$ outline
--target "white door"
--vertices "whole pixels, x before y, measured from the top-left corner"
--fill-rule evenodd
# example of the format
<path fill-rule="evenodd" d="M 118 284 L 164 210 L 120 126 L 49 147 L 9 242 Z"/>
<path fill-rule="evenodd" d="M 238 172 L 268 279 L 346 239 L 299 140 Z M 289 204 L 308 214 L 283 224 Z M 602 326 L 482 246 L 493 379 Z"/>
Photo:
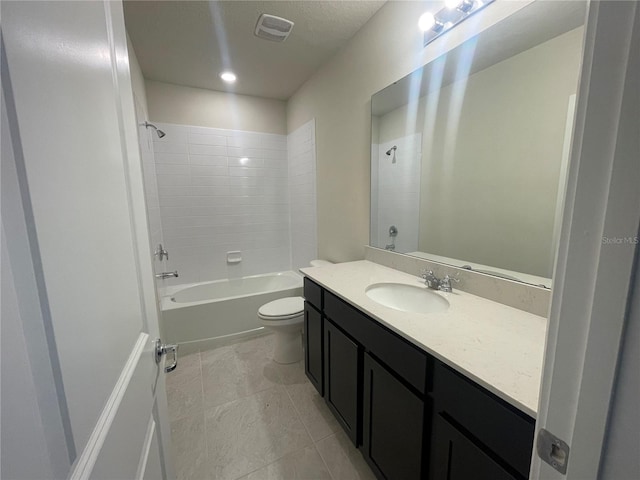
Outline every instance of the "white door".
<path fill-rule="evenodd" d="M 576 480 L 606 478 L 600 467 L 616 372 L 619 367 L 619 351 L 628 315 L 627 306 L 632 290 L 634 256 L 638 254 L 638 233 L 640 225 L 640 170 L 638 133 L 640 129 L 640 4 L 635 1 L 590 2 L 585 35 L 585 45 L 559 251 L 555 270 L 542 385 L 536 427 L 539 439 L 543 428 L 570 446 L 568 456 L 546 443 L 542 453 L 549 461 L 543 461 L 534 451 L 530 479 L 561 479 Z M 619 471 L 636 468 L 638 455 L 637 433 L 633 432 L 625 442 L 617 443 L 615 454 Z M 637 413 L 637 397 L 631 410 Z M 628 418 L 631 426 L 636 418 Z"/>
<path fill-rule="evenodd" d="M 156 364 L 154 346 L 158 333 L 158 315 L 151 256 L 122 6 L 121 2 L 2 2 L 3 173 L 10 172 L 8 190 L 3 177 L 3 260 L 12 266 L 6 282 L 3 270 L 3 297 L 9 291 L 16 335 L 25 342 L 26 384 L 35 392 L 33 404 L 34 436 L 48 446 L 43 453 L 18 424 L 15 433 L 4 429 L 12 415 L 11 406 L 19 407 L 21 399 L 3 384 L 2 469 L 13 478 L 34 478 L 27 465 L 37 457 L 48 463 L 52 478 L 133 479 L 168 479 L 174 477 L 170 458 L 163 362 Z M 7 358 L 3 347 L 3 383 L 6 364 L 16 359 Z"/>

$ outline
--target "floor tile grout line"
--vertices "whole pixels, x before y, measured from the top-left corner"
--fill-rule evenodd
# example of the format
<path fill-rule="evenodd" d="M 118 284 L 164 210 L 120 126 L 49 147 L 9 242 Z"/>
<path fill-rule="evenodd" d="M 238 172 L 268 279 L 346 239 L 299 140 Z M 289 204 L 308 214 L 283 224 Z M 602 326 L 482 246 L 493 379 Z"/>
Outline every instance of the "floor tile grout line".
<path fill-rule="evenodd" d="M 200 376 L 202 407 L 202 420 L 204 423 L 204 445 L 206 466 L 207 474 L 209 469 L 209 458 L 208 443 L 207 420 L 205 412 L 205 406 L 204 385 L 202 363 L 202 357 L 200 349 L 198 355 L 200 371 Z"/>
<path fill-rule="evenodd" d="M 314 443 L 317 443 L 327 438 L 336 433 L 336 431 L 331 431 L 322 437 L 312 441 L 314 441 Z"/>
<path fill-rule="evenodd" d="M 251 393 L 212 407 L 205 407 L 203 398 L 203 409 L 204 411 L 216 408 L 243 400 L 246 400 L 259 394 L 273 389 L 282 388 L 294 409 L 299 420 L 306 432 L 311 442 L 310 444 L 297 450 L 294 450 L 283 455 L 266 464 L 261 466 L 254 470 L 247 472 L 236 478 L 238 480 L 256 471 L 266 467 L 280 460 L 290 454 L 313 445 L 313 439 L 309 433 L 304 423 L 300 418 L 297 410 L 284 384 L 278 383 L 264 389 Z M 283 381 L 282 376 L 279 370 L 275 370 L 281 383 Z M 201 376 L 202 382 L 204 377 L 202 367 L 202 361 L 200 362 L 201 370 Z M 237 344 L 227 345 L 235 350 L 235 346 L 243 342 L 238 342 Z M 206 420 L 205 423 L 205 441 L 207 441 L 207 435 Z M 207 464 L 208 462 L 208 445 L 205 443 L 207 453 Z M 204 397 L 204 384 L 202 384 L 203 397 Z M 214 350 L 214 348 L 209 350 Z"/>
<path fill-rule="evenodd" d="M 299 419 L 306 431 L 308 435 L 311 440 L 311 445 L 321 460 L 326 469 L 327 473 L 328 473 L 330 478 L 333 480 L 333 475 L 330 470 L 327 463 L 324 458 L 320 453 L 316 445 L 316 441 L 311 434 L 309 428 L 303 420 L 298 408 L 292 398 L 289 392 L 289 389 L 285 385 L 285 391 L 290 400 Z M 323 439 L 329 436 L 335 432 L 323 437 Z"/>
<path fill-rule="evenodd" d="M 287 456 L 310 447 L 311 446 L 313 446 L 313 441 L 312 444 L 307 446 L 302 447 L 287 453 L 277 458 L 272 461 L 253 470 L 233 479 L 234 480 L 239 480 L 247 476 L 271 465 L 281 460 Z"/>
<path fill-rule="evenodd" d="M 323 456 L 320 452 L 317 446 L 317 442 L 313 442 L 313 447 L 323 463 L 328 472 L 331 479 L 334 480 L 334 478 L 330 468 L 329 467 L 327 462 Z M 323 438 L 329 438 L 327 437 L 329 436 L 325 437 Z"/>
<path fill-rule="evenodd" d="M 307 433 L 308 436 L 311 441 L 312 445 L 313 444 L 315 443 L 313 438 L 299 411 L 288 390 L 287 386 L 282 385 L 288 398 L 291 403 L 298 418 L 298 419 Z"/>
<path fill-rule="evenodd" d="M 302 425 L 308 436 L 309 444 L 285 454 L 259 467 L 236 478 L 236 480 L 239 480 L 259 470 L 267 467 L 281 460 L 285 457 L 302 451 L 312 446 L 314 451 L 319 457 L 331 480 L 335 478 L 330 469 L 327 462 L 318 449 L 317 444 L 335 434 L 335 432 L 330 432 L 326 435 L 316 440 L 311 434 L 310 428 L 304 421 L 299 408 L 290 392 L 290 387 L 299 383 L 286 384 L 288 375 L 285 375 L 284 371 L 278 368 L 274 370 L 278 380 L 274 385 L 228 401 L 221 404 L 210 407 L 205 407 L 206 401 L 206 397 L 204 387 L 204 363 L 201 349 L 194 353 L 198 356 L 198 365 L 200 377 L 200 381 L 202 405 L 202 411 L 199 413 L 202 417 L 205 423 L 204 434 L 204 444 L 207 473 L 209 469 L 208 432 L 206 417 L 207 411 L 250 398 L 279 387 L 284 389 L 286 396 L 296 415 L 297 419 Z M 230 345 L 235 351 L 237 345 L 256 340 L 250 339 Z M 207 350 L 216 350 L 218 346 Z"/>

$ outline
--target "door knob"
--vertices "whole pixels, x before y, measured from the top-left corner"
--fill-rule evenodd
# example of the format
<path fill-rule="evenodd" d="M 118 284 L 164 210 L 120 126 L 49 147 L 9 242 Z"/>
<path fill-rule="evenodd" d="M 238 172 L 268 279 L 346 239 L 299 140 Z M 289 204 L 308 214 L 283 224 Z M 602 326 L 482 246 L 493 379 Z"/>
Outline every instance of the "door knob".
<path fill-rule="evenodd" d="M 163 356 L 172 353 L 173 357 L 172 363 L 164 367 L 164 371 L 167 373 L 172 371 L 176 369 L 178 361 L 178 344 L 163 344 L 161 339 L 157 338 L 155 342 L 155 353 L 156 363 L 160 363 Z"/>

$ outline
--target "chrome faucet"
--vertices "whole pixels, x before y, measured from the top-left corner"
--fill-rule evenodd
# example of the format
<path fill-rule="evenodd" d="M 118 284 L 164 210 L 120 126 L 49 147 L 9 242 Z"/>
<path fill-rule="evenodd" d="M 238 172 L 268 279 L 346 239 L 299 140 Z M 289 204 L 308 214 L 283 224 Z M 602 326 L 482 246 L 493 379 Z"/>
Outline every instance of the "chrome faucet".
<path fill-rule="evenodd" d="M 175 277 L 175 278 L 179 277 L 177 270 L 173 272 L 164 272 L 156 274 L 155 273 L 155 278 L 160 279 L 164 279 L 171 278 Z"/>
<path fill-rule="evenodd" d="M 432 270 L 426 270 L 426 269 L 422 271 L 420 277 L 425 280 L 425 284 L 428 288 L 441 291 L 447 293 L 452 292 L 452 288 L 451 281 L 458 283 L 460 279 L 445 275 L 445 277 L 441 279 L 437 278 Z"/>
<path fill-rule="evenodd" d="M 163 246 L 162 244 L 158 244 L 154 253 L 154 256 L 158 257 L 158 260 L 161 261 L 164 259 L 169 259 L 169 256 L 167 251 Z"/>
<path fill-rule="evenodd" d="M 452 287 L 451 282 L 453 281 L 457 283 L 460 281 L 459 279 L 454 277 L 450 277 L 449 275 L 445 275 L 445 276 L 440 282 L 439 290 L 447 293 L 452 292 Z"/>

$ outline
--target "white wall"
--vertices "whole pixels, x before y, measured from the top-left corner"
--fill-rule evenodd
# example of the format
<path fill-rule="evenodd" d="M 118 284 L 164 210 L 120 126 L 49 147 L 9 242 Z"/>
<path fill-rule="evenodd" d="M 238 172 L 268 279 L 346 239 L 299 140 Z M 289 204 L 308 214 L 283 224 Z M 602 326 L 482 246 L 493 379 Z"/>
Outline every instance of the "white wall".
<path fill-rule="evenodd" d="M 316 206 L 316 163 L 315 140 L 315 121 L 311 120 L 287 136 L 287 144 L 290 203 L 291 215 L 290 219 L 291 239 L 291 265 L 294 270 L 308 266 L 310 261 L 317 258 L 317 229 Z"/>
<path fill-rule="evenodd" d="M 370 99 L 371 95 L 440 55 L 443 50 L 456 46 L 530 3 L 525 0 L 517 2 L 498 1 L 423 49 L 421 33 L 417 27 L 417 19 L 427 9 L 434 11 L 442 7 L 442 2 L 387 2 L 335 57 L 317 71 L 287 102 L 287 124 L 289 133 L 315 116 L 316 122 L 318 221 L 318 244 L 320 257 L 335 261 L 346 261 L 363 258 L 363 246 L 369 242 L 370 186 Z"/>
<path fill-rule="evenodd" d="M 157 126 L 167 133 L 163 139 L 154 136 L 154 148 L 162 227 L 165 246 L 169 253 L 168 270 L 178 270 L 180 278 L 168 280 L 167 284 L 179 284 L 289 270 L 290 264 L 289 210 L 286 136 L 272 134 L 170 124 L 157 122 Z M 227 264 L 227 252 L 242 250 L 242 263 Z"/>
<path fill-rule="evenodd" d="M 149 110 L 149 117 L 152 122 L 158 122 L 226 129 L 281 134 L 287 134 L 286 113 L 286 105 L 284 101 L 182 86 L 153 81 L 146 81 L 146 88 Z"/>

